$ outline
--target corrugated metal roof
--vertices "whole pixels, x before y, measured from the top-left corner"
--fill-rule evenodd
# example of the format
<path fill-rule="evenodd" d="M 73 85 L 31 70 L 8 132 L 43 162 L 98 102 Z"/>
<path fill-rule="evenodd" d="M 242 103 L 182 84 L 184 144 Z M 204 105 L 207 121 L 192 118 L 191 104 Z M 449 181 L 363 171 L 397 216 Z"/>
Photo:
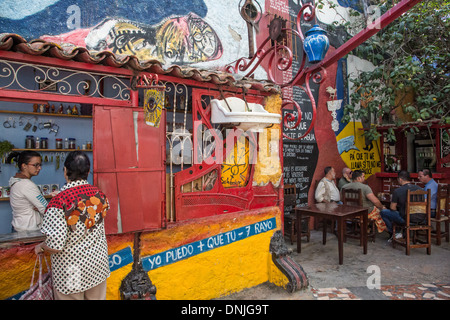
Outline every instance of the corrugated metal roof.
<path fill-rule="evenodd" d="M 36 56 L 41 56 L 52 57 L 64 60 L 70 60 L 119 68 L 125 68 L 133 70 L 171 76 L 179 78 L 195 80 L 201 82 L 207 82 L 219 85 L 223 85 L 240 88 L 252 89 L 274 93 L 280 93 L 281 91 L 279 86 L 268 80 L 258 80 L 246 78 L 238 79 L 236 75 L 216 70 L 204 70 L 187 66 L 183 66 L 173 65 L 165 69 L 158 60 L 152 60 L 140 61 L 136 56 L 130 55 L 121 55 L 115 54 L 109 51 L 91 52 L 85 48 L 68 45 L 63 45 L 38 39 L 28 41 L 19 35 L 10 33 L 2 33 L 0 36 L 0 50 L 19 52 Z"/>

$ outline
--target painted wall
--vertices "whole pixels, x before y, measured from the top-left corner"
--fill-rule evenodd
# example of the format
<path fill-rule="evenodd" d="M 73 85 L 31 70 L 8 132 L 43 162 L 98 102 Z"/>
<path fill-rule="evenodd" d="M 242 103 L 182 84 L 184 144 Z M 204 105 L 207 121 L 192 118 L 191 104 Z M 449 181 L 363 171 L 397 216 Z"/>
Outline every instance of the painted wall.
<path fill-rule="evenodd" d="M 63 47 L 82 46 L 94 51 L 108 50 L 118 54 L 134 55 L 143 60 L 158 59 L 166 66 L 172 64 L 201 66 L 206 68 L 221 66 L 248 54 L 247 26 L 239 14 L 237 1 L 224 1 L 202 0 L 188 1 L 184 0 L 166 1 L 147 0 L 133 1 L 131 5 L 126 1 L 101 0 L 94 3 L 87 0 L 43 0 L 39 1 L 28 0 L 24 1 L 3 1 L 0 5 L 0 32 L 10 32 L 20 34 L 28 40 L 39 38 L 61 44 Z"/>
<path fill-rule="evenodd" d="M 29 40 L 39 38 L 60 43 L 62 47 L 84 46 L 92 50 L 110 50 L 117 54 L 132 54 L 143 60 L 158 59 L 167 67 L 172 63 L 202 68 L 219 68 L 248 54 L 247 24 L 238 13 L 238 1 L 225 0 L 131 1 L 103 0 L 95 2 L 84 0 L 44 0 L 14 1 L 8 0 L 0 3 L 0 32 L 18 33 Z M 286 284 L 286 278 L 272 264 L 268 247 L 274 231 L 281 228 L 282 214 L 276 207 L 206 218 L 175 225 L 164 230 L 142 234 L 141 256 L 150 278 L 157 289 L 156 298 L 161 299 L 210 299 L 270 281 L 282 286 Z M 307 139 L 295 142 L 283 141 L 292 155 L 285 154 L 285 178 L 289 167 L 289 182 L 296 184 L 301 191 L 298 202 L 304 204 L 311 200 L 313 182 L 323 176 L 323 167 L 333 165 L 338 171 L 345 166 L 351 167 L 354 161 L 373 160 L 352 124 L 340 124 L 342 108 L 336 108 L 335 115 L 327 102 L 348 99 L 348 79 L 353 61 L 348 60 L 330 68 L 326 82 L 314 88 L 318 116 L 315 128 Z M 0 249 L 0 278 L 5 279 L 0 285 L 0 298 L 9 298 L 27 289 L 34 260 L 31 245 Z M 119 299 L 119 284 L 131 270 L 133 236 L 128 234 L 108 237 L 112 273 L 108 281 L 108 299 Z M 295 17 L 299 9 L 297 0 L 260 0 L 264 15 L 255 38 L 259 44 L 267 35 L 267 24 L 277 15 L 287 19 Z M 295 134 L 301 134 L 310 124 L 310 110 L 303 93 L 296 89 L 282 93 L 297 100 L 304 110 L 304 122 Z M 318 15 L 319 24 L 331 24 L 336 14 L 335 9 L 325 8 L 323 15 Z M 332 40 L 329 54 L 342 44 L 342 35 L 337 32 L 329 36 Z M 290 79 L 299 67 L 297 62 L 291 70 L 282 75 Z M 344 8 L 338 0 L 338 12 L 355 9 Z M 264 77 L 265 71 L 257 72 L 257 78 Z M 271 229 L 263 230 L 260 226 L 269 224 Z M 202 251 L 208 243 L 212 244 L 210 250 Z M 277 179 L 280 170 L 276 170 L 272 179 Z M 335 97 L 329 94 L 336 90 Z"/>
<path fill-rule="evenodd" d="M 17 148 L 25 148 L 25 135 L 31 135 L 35 138 L 47 138 L 49 144 L 48 149 L 55 149 L 55 140 L 59 138 L 63 139 L 68 138 L 75 138 L 77 146 L 81 149 L 89 140 L 92 144 L 92 118 L 76 118 L 45 116 L 38 113 L 34 115 L 25 115 L 5 113 L 0 113 L 0 141 L 4 140 L 8 140 Z M 65 158 L 68 152 L 56 152 L 40 151 L 42 158 L 42 167 L 38 176 L 32 178 L 32 181 L 41 187 L 55 185 L 61 187 L 66 183 L 63 173 L 63 169 Z M 2 200 L 0 203 L 0 234 L 11 233 L 12 210 L 9 201 Z M 15 162 L 12 164 L 3 163 L 4 159 L 0 159 L 0 186 L 5 190 L 9 185 L 9 179 L 18 172 L 18 168 Z M 33 112 L 33 104 L 25 103 L 0 102 L 0 110 L 11 110 L 27 112 Z M 53 127 L 58 129 L 56 133 L 47 128 L 44 128 L 44 123 L 51 122 Z M 86 153 L 90 159 L 92 165 L 93 160 L 91 151 Z M 87 179 L 92 183 L 92 171 Z M 27 124 L 33 125 L 26 132 Z M 69 104 L 64 103 L 65 111 L 69 106 Z M 73 130 L 74 120 L 76 123 L 76 130 Z M 54 107 L 59 108 L 59 103 Z M 35 125 L 37 129 L 33 132 Z M 70 109 L 74 105 L 70 104 Z M 80 104 L 78 108 L 80 111 Z"/>
<path fill-rule="evenodd" d="M 240 213 L 228 214 L 212 218 L 207 218 L 176 225 L 170 228 L 156 232 L 143 233 L 141 237 L 141 258 L 144 269 L 157 289 L 156 296 L 157 300 L 176 299 L 210 299 L 222 296 L 269 281 L 280 286 L 287 285 L 287 279 L 273 263 L 269 249 L 270 240 L 275 231 L 280 229 L 281 221 L 281 213 L 277 206 Z M 0 299 L 17 299 L 29 286 L 35 259 L 34 244 L 0 248 L 0 263 L 2 267 L 0 271 Z M 108 236 L 111 274 L 107 281 L 107 300 L 120 299 L 119 287 L 122 281 L 132 268 L 133 234 Z"/>

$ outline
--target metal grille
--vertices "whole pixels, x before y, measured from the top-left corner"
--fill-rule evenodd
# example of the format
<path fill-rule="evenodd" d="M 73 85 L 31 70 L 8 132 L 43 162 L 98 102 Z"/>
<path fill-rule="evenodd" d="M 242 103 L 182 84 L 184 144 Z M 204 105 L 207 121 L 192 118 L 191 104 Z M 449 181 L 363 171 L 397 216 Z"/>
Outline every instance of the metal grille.
<path fill-rule="evenodd" d="M 190 206 L 213 205 L 227 205 L 237 207 L 242 209 L 246 207 L 246 200 L 235 197 L 228 195 L 225 196 L 221 195 L 215 194 L 208 196 L 196 195 L 190 196 L 185 194 L 183 197 L 183 206 Z"/>

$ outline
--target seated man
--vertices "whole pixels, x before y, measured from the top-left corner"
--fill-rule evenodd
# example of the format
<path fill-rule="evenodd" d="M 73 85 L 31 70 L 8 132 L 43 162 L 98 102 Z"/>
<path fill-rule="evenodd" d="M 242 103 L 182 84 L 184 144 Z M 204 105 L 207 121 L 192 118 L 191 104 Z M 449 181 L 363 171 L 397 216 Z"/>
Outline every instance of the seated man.
<path fill-rule="evenodd" d="M 407 190 L 415 191 L 422 189 L 416 185 L 411 183 L 410 174 L 406 171 L 400 171 L 397 178 L 400 185 L 401 186 L 393 191 L 390 209 L 385 209 L 381 211 L 381 216 L 385 223 L 388 231 L 392 238 L 393 228 L 393 224 L 394 222 L 401 225 L 405 223 L 405 213 L 407 198 Z M 397 234 L 395 238 L 401 238 L 402 234 Z"/>
<path fill-rule="evenodd" d="M 338 189 L 341 190 L 343 186 L 347 184 L 352 182 L 352 170 L 346 167 L 342 169 L 342 176 L 339 181 L 338 184 Z"/>
<path fill-rule="evenodd" d="M 335 177 L 335 170 L 330 165 L 324 168 L 325 177 L 320 180 L 316 188 L 315 193 L 315 200 L 320 203 L 321 202 L 340 202 L 340 194 L 338 189 L 334 181 Z"/>
<path fill-rule="evenodd" d="M 436 215 L 436 212 L 438 183 L 432 178 L 432 174 L 430 170 L 428 169 L 424 169 L 418 173 L 418 178 L 421 182 L 425 184 L 424 191 L 430 190 L 431 194 L 431 204 L 430 202 L 431 210 L 431 216 L 433 219 Z"/>
<path fill-rule="evenodd" d="M 343 186 L 342 190 L 349 189 L 362 190 L 363 200 L 363 207 L 369 208 L 369 219 L 375 220 L 375 223 L 379 232 L 385 231 L 386 226 L 383 220 L 380 215 L 380 210 L 386 209 L 379 200 L 374 194 L 372 190 L 365 182 L 365 173 L 361 170 L 355 170 L 352 175 L 352 182 Z"/>

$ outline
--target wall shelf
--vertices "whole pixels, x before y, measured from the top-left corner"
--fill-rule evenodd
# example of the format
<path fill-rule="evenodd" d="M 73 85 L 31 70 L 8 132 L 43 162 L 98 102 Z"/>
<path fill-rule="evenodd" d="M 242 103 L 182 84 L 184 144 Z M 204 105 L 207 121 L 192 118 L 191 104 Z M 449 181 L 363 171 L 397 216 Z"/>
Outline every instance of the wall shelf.
<path fill-rule="evenodd" d="M 36 116 L 48 116 L 63 117 L 82 118 L 92 118 L 92 115 L 74 115 L 68 114 L 50 113 L 30 112 L 16 111 L 4 110 L 0 110 L 0 113 L 13 114 L 27 115 Z"/>
<path fill-rule="evenodd" d="M 0 201 L 9 201 L 10 199 L 10 197 L 0 197 Z M 44 198 L 49 199 L 53 198 L 53 196 L 51 195 L 44 195 Z"/>

